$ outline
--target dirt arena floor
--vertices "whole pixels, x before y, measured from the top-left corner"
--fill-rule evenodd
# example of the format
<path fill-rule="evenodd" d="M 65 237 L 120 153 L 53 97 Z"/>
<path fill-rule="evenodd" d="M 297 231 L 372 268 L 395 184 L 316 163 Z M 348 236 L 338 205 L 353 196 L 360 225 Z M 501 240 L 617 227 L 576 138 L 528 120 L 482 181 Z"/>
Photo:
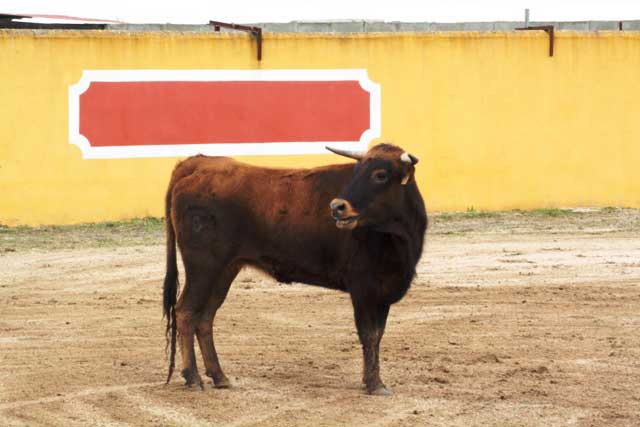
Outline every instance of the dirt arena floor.
<path fill-rule="evenodd" d="M 235 386 L 231 389 L 185 389 L 179 374 L 165 387 L 166 370 L 164 324 L 161 315 L 161 289 L 164 261 L 162 222 L 150 220 L 76 227 L 0 228 L 0 426 L 344 426 L 640 426 L 640 210 L 604 208 L 567 211 L 549 210 L 501 213 L 471 212 L 435 215 L 416 280 L 404 300 L 392 307 L 382 347 L 382 377 L 395 394 L 390 397 L 370 397 L 361 389 L 361 353 L 347 295 L 302 285 L 282 285 L 254 271 L 242 271 L 216 319 L 216 343 L 223 367 Z"/>

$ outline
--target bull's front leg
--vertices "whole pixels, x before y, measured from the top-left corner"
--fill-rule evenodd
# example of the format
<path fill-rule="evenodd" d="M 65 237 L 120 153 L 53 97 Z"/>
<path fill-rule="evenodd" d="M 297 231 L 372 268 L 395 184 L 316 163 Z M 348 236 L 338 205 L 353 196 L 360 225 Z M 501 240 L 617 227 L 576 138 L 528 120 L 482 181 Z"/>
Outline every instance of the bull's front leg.
<path fill-rule="evenodd" d="M 386 387 L 380 378 L 380 374 L 379 351 L 381 339 L 384 332 L 387 317 L 390 305 L 371 303 L 352 298 L 356 325 L 359 337 L 363 350 L 363 381 L 369 394 L 385 396 L 392 394 L 390 390 Z"/>

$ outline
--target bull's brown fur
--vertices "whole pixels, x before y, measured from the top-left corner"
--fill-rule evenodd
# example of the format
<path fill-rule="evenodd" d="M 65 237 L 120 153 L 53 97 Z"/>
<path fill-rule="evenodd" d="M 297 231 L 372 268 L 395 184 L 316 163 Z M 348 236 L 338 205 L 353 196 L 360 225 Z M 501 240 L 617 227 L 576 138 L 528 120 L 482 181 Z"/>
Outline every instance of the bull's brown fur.
<path fill-rule="evenodd" d="M 414 180 L 400 186 L 401 178 L 413 172 L 413 166 L 399 160 L 402 149 L 385 144 L 374 147 L 357 165 L 345 164 L 309 169 L 274 169 L 251 166 L 228 158 L 196 156 L 179 163 L 174 170 L 166 196 L 167 244 L 167 272 L 164 285 L 164 310 L 167 317 L 167 332 L 171 346 L 169 380 L 173 369 L 177 338 L 181 350 L 184 376 L 188 384 L 202 384 L 197 372 L 194 349 L 194 334 L 198 339 L 208 377 L 212 377 L 216 386 L 227 387 L 229 383 L 220 366 L 213 342 L 212 326 L 216 311 L 224 301 L 230 285 L 241 268 L 246 265 L 257 267 L 284 283 L 300 282 L 349 292 L 353 303 L 357 328 L 363 346 L 365 373 L 363 379 L 370 393 L 383 394 L 387 391 L 379 377 L 379 347 L 390 305 L 404 296 L 415 273 L 415 266 L 421 254 L 427 219 L 422 199 Z M 360 224 L 353 230 L 338 229 L 329 209 L 330 201 L 340 194 L 346 199 L 353 198 L 353 208 L 362 214 Z M 389 168 L 392 180 L 383 188 L 366 186 L 372 169 Z M 184 288 L 176 301 L 178 282 L 175 244 L 176 240 L 184 262 L 186 277 Z"/>

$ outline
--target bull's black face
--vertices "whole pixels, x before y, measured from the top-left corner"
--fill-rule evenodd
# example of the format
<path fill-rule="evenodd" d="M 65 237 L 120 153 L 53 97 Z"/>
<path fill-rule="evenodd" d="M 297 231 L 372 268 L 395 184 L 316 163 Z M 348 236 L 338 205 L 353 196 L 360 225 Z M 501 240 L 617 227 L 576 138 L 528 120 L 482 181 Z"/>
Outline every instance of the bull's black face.
<path fill-rule="evenodd" d="M 399 217 L 399 211 L 403 208 L 406 186 L 413 177 L 414 165 L 418 159 L 394 146 L 385 144 L 374 147 L 355 165 L 353 178 L 339 196 L 330 203 L 332 217 L 336 220 L 336 227 L 343 229 L 353 229 L 359 226 L 373 226 L 385 224 Z"/>

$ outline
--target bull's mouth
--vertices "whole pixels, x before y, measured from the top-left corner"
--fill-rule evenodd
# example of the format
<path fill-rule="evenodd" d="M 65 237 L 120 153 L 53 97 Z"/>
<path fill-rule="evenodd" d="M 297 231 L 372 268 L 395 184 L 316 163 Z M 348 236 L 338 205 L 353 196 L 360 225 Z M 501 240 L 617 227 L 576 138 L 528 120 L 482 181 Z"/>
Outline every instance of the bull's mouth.
<path fill-rule="evenodd" d="M 337 228 L 342 229 L 346 229 L 350 230 L 355 228 L 356 227 L 358 222 L 359 216 L 352 216 L 352 217 L 340 219 L 336 219 L 336 224 Z"/>

